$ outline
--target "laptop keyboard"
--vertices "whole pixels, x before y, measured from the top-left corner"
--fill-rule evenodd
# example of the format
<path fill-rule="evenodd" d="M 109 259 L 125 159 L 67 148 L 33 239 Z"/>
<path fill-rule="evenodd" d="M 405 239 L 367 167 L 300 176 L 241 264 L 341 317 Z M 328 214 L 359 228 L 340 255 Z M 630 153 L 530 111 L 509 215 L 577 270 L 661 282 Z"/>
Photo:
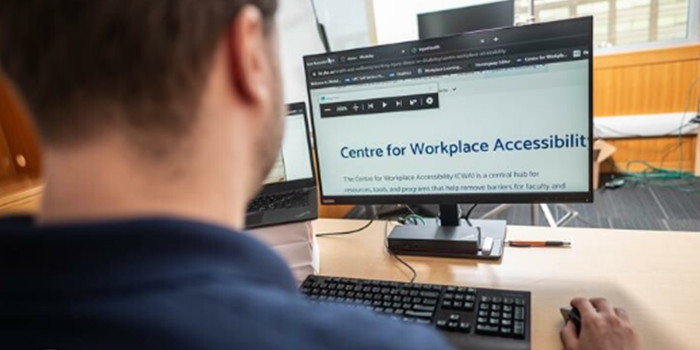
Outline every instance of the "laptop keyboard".
<path fill-rule="evenodd" d="M 308 206 L 309 204 L 309 196 L 306 190 L 298 190 L 261 196 L 256 197 L 249 205 L 247 211 L 249 213 L 273 210 L 279 210 L 296 208 Z"/>

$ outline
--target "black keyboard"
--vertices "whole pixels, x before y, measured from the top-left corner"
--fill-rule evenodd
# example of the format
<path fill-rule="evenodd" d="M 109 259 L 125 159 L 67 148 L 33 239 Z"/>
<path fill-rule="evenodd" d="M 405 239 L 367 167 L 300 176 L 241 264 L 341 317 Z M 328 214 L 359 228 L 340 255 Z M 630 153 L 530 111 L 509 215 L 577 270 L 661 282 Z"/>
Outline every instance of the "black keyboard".
<path fill-rule="evenodd" d="M 339 303 L 351 307 L 364 308 L 398 321 L 418 323 L 446 332 L 448 339 L 459 348 L 476 350 L 485 349 L 530 349 L 530 293 L 522 291 L 483 289 L 455 286 L 408 283 L 311 275 L 307 277 L 300 287 L 300 291 L 314 303 Z"/>
<path fill-rule="evenodd" d="M 249 205 L 247 209 L 248 213 L 270 210 L 276 210 L 289 209 L 308 206 L 309 204 L 309 199 L 308 190 L 298 190 L 274 194 L 259 196 L 254 199 Z"/>

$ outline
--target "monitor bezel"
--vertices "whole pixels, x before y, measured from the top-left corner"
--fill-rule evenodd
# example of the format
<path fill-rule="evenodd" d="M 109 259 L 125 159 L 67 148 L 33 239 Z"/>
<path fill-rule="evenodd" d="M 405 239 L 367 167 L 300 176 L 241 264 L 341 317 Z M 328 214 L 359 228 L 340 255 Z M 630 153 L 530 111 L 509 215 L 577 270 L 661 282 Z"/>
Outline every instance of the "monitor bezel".
<path fill-rule="evenodd" d="M 314 140 L 314 149 L 313 154 L 320 199 L 320 203 L 324 205 L 362 205 L 385 204 L 446 204 L 481 203 L 485 204 L 502 203 L 516 204 L 527 203 L 592 203 L 594 198 L 593 181 L 594 141 L 593 128 L 593 16 L 587 16 L 578 18 L 542 23 L 536 23 L 525 26 L 489 29 L 446 36 L 438 38 L 433 38 L 388 44 L 356 49 L 336 51 L 303 56 L 309 106 L 309 114 L 311 122 L 311 130 Z M 592 41 L 589 47 L 591 54 L 588 60 L 588 76 L 589 80 L 588 95 L 589 142 L 588 177 L 588 191 L 570 192 L 489 193 L 485 194 L 472 194 L 468 193 L 450 194 L 402 195 L 397 194 L 385 195 L 349 196 L 325 195 L 321 173 L 321 163 L 317 150 L 319 146 L 317 142 L 313 103 L 309 79 L 310 75 L 308 61 L 340 54 L 364 51 L 369 48 L 374 49 L 378 48 L 399 47 L 420 42 L 438 41 L 450 37 L 465 36 L 525 28 L 533 26 L 549 26 L 556 27 L 562 25 L 587 26 Z"/>

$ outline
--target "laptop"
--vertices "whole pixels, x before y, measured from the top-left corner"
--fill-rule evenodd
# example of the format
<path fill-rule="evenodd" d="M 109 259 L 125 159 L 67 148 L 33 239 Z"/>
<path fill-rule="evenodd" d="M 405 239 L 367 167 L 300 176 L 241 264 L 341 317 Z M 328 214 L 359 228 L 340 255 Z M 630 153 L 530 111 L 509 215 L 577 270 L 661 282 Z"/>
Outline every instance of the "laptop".
<path fill-rule="evenodd" d="M 302 102 L 288 105 L 288 114 L 286 118 L 283 141 L 279 156 L 265 181 L 262 190 L 249 204 L 246 216 L 246 229 L 305 221 L 318 219 L 318 208 L 317 187 L 312 162 L 309 124 L 306 114 L 306 104 Z"/>

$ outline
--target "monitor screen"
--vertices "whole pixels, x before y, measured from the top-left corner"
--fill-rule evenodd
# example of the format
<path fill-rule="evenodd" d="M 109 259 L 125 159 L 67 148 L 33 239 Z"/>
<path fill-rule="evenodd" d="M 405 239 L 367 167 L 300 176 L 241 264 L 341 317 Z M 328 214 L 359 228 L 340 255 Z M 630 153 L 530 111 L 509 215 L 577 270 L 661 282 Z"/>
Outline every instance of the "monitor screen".
<path fill-rule="evenodd" d="M 300 180 L 311 179 L 313 175 L 309 146 L 308 133 L 306 122 L 305 108 L 303 104 L 296 104 L 288 106 L 288 115 L 285 121 L 285 128 L 281 150 L 275 163 L 264 183 L 269 184 Z"/>
<path fill-rule="evenodd" d="M 420 39 L 425 39 L 467 32 L 511 26 L 514 24 L 514 0 L 507 0 L 492 3 L 434 12 L 418 14 L 418 30 Z"/>
<path fill-rule="evenodd" d="M 479 32 L 305 57 L 305 65 L 314 132 L 322 202 L 326 204 L 377 204 L 400 203 L 416 204 L 560 202 L 584 202 L 592 200 L 592 146 L 592 18 L 584 18 Z"/>

